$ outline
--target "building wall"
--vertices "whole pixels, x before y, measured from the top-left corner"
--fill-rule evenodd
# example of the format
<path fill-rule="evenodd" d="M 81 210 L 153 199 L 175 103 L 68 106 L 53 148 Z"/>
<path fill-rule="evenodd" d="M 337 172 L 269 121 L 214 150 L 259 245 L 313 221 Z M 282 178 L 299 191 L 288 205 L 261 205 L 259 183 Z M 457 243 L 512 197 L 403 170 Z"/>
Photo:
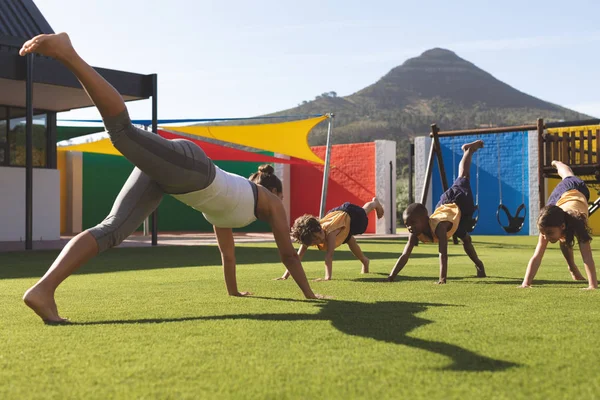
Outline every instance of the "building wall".
<path fill-rule="evenodd" d="M 35 168 L 33 172 L 33 240 L 56 240 L 60 238 L 60 175 L 58 170 Z M 0 241 L 25 241 L 25 217 L 26 213 L 25 204 L 25 168 L 9 167 L 0 167 L 0 204 L 3 204 L 0 208 Z"/>
<path fill-rule="evenodd" d="M 326 211 L 340 205 L 346 201 L 361 206 L 376 196 L 376 146 L 373 142 L 332 146 L 328 187 L 326 202 Z M 291 189 L 291 196 L 290 217 L 292 222 L 298 217 L 305 214 L 319 215 L 320 207 L 324 167 L 317 165 L 292 165 L 290 169 Z M 374 213 L 369 216 L 368 233 L 376 233 L 376 218 Z M 312 147 L 315 154 L 325 160 L 325 146 Z M 395 168 L 393 174 L 395 183 Z"/>
<path fill-rule="evenodd" d="M 103 220 L 111 210 L 114 200 L 133 169 L 132 165 L 125 157 L 90 153 L 83 153 L 82 229 L 91 228 Z M 164 197 L 158 209 L 158 231 L 184 231 L 209 232 L 213 230 L 212 225 L 208 223 L 201 213 L 184 204 L 169 195 Z M 226 171 L 248 177 L 257 170 L 260 163 L 225 161 L 218 161 L 214 163 Z M 270 230 L 268 224 L 262 221 L 256 221 L 244 228 L 234 229 L 238 231 L 261 232 Z M 141 226 L 137 230 L 142 230 Z"/>

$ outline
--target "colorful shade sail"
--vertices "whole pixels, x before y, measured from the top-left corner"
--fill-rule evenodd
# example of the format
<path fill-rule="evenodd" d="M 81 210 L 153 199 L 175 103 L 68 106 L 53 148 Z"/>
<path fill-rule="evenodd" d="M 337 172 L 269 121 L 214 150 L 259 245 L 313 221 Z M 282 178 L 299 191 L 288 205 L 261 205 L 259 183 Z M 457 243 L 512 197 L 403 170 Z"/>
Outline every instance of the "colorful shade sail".
<path fill-rule="evenodd" d="M 157 133 L 168 140 L 179 139 L 189 140 L 195 143 L 203 149 L 209 158 L 216 161 L 236 161 L 259 162 L 277 163 L 298 164 L 306 164 L 306 161 L 297 159 L 285 159 L 232 148 L 211 143 L 204 141 L 183 136 L 161 130 Z M 108 133 L 104 132 L 99 132 L 62 141 L 57 143 L 57 149 L 60 151 L 71 151 L 86 152 L 121 156 L 122 155 L 111 143 Z"/>
<path fill-rule="evenodd" d="M 329 117 L 325 115 L 319 117 L 289 122 L 254 125 L 226 126 L 208 126 L 204 125 L 192 126 L 176 126 L 162 127 L 170 130 L 198 136 L 207 137 L 222 141 L 279 153 L 320 164 L 325 163 L 309 148 L 307 137 L 310 131 L 318 124 Z"/>

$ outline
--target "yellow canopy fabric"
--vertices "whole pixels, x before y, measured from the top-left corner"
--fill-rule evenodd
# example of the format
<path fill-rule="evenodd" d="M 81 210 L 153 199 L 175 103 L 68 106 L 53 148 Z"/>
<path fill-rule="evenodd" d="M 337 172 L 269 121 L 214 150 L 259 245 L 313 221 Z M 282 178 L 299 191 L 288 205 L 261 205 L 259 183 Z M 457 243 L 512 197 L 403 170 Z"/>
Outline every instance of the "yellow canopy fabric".
<path fill-rule="evenodd" d="M 57 151 L 72 151 L 105 154 L 122 156 L 121 154 L 112 144 L 107 133 L 105 132 L 101 132 L 99 133 L 91 134 L 63 141 L 57 143 Z"/>
<path fill-rule="evenodd" d="M 203 137 L 208 137 L 222 141 L 274 152 L 314 162 L 320 164 L 324 164 L 323 160 L 313 153 L 308 144 L 307 135 L 319 123 L 328 118 L 328 115 L 318 117 L 296 121 L 277 123 L 254 125 L 230 126 L 161 126 L 162 129 L 190 134 Z"/>

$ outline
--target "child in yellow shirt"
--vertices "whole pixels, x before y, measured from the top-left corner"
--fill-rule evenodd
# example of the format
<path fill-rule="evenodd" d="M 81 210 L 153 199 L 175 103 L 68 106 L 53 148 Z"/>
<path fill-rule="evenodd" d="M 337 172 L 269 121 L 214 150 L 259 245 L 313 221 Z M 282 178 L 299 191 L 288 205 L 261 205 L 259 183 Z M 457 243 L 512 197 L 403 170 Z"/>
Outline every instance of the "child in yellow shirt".
<path fill-rule="evenodd" d="M 545 207 L 541 209 L 537 222 L 540 233 L 537 245 L 534 254 L 528 264 L 525 276 L 521 287 L 526 288 L 530 287 L 537 272 L 546 249 L 548 242 L 553 243 L 559 242 L 562 253 L 565 258 L 573 280 L 586 280 L 580 272 L 575 263 L 573 253 L 574 239 L 577 238 L 588 279 L 588 289 L 597 289 L 598 285 L 594 260 L 592 255 L 590 229 L 588 225 L 588 200 L 590 195 L 589 190 L 584 182 L 574 175 L 570 167 L 560 161 L 553 161 L 552 164 L 556 169 L 562 180 L 556 187 L 550 196 Z"/>
<path fill-rule="evenodd" d="M 485 144 L 479 140 L 462 146 L 463 156 L 459 165 L 459 176 L 450 188 L 443 193 L 432 215 L 428 217 L 428 211 L 424 205 L 419 203 L 410 204 L 403 213 L 404 222 L 410 233 L 408 240 L 401 255 L 386 280 L 392 282 L 407 263 L 413 249 L 421 241 L 425 243 L 431 242 L 438 243 L 440 267 L 439 284 L 445 284 L 447 279 L 447 249 L 448 239 L 455 234 L 462 240 L 465 252 L 475 264 L 477 272 L 477 277 L 486 277 L 484 266 L 478 257 L 468 233 L 468 225 L 472 223 L 472 216 L 475 211 L 475 207 L 469 180 L 472 155 Z"/>
<path fill-rule="evenodd" d="M 338 207 L 331 210 L 320 220 L 311 215 L 306 214 L 296 219 L 292 228 L 292 236 L 296 241 L 301 243 L 298 253 L 301 261 L 309 246 L 317 246 L 321 251 L 325 251 L 325 277 L 316 280 L 331 280 L 333 255 L 335 249 L 346 242 L 351 251 L 362 263 L 361 273 L 368 273 L 370 260 L 365 256 L 356 241 L 354 235 L 365 233 L 368 223 L 368 214 L 375 209 L 378 218 L 382 218 L 384 210 L 377 198 L 373 198 L 370 202 L 365 203 L 362 207 L 347 202 Z M 278 280 L 287 279 L 290 275 L 287 270 Z"/>

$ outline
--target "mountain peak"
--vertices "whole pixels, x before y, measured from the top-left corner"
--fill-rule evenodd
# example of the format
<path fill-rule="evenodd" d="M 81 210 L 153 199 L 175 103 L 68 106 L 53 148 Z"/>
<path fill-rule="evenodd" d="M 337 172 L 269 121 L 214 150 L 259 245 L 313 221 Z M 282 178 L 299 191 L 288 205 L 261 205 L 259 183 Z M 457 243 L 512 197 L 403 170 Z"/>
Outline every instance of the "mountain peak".
<path fill-rule="evenodd" d="M 433 48 L 428 50 L 427 50 L 421 54 L 418 58 L 441 59 L 451 60 L 454 59 L 461 59 L 457 54 L 450 50 L 442 48 Z"/>

